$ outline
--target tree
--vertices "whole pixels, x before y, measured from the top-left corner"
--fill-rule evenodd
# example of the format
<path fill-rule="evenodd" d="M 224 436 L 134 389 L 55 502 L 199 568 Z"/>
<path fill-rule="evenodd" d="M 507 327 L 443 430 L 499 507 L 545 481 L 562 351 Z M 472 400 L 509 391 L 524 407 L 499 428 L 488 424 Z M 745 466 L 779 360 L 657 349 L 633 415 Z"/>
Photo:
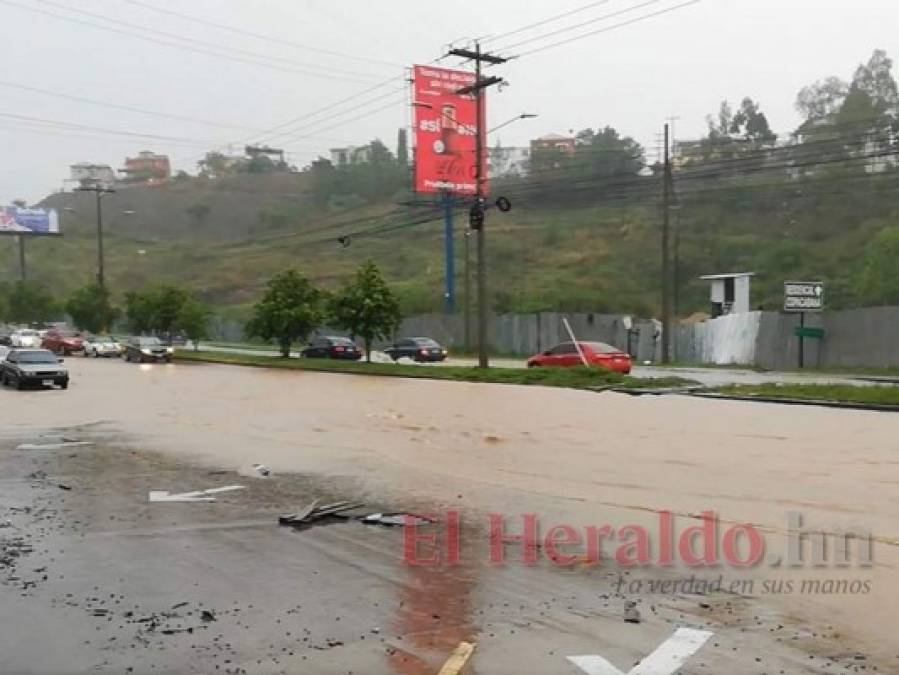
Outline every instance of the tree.
<path fill-rule="evenodd" d="M 44 322 L 53 318 L 59 313 L 59 308 L 54 298 L 46 288 L 37 282 L 27 281 L 17 281 L 12 286 L 8 298 L 8 304 L 7 317 L 10 322 L 27 324 Z"/>
<path fill-rule="evenodd" d="M 71 317 L 76 327 L 95 334 L 108 329 L 118 314 L 118 309 L 112 306 L 109 293 L 105 287 L 101 287 L 95 282 L 74 291 L 65 302 L 65 310 Z"/>
<path fill-rule="evenodd" d="M 859 286 L 862 299 L 865 303 L 872 305 L 894 305 L 899 304 L 899 266 L 895 263 L 899 257 L 899 227 L 892 227 L 880 231 L 869 243 L 865 252 Z"/>
<path fill-rule="evenodd" d="M 268 289 L 260 302 L 255 305 L 253 316 L 246 326 L 247 336 L 258 336 L 265 340 L 277 340 L 282 357 L 289 358 L 291 345 L 294 341 L 305 341 L 310 333 L 322 322 L 324 297 L 322 292 L 312 284 L 296 270 L 288 270 L 272 278 L 268 283 Z"/>
<path fill-rule="evenodd" d="M 367 361 L 371 361 L 371 343 L 376 339 L 388 339 L 401 321 L 401 313 L 398 300 L 385 281 L 374 262 L 368 261 L 360 267 L 354 280 L 345 286 L 339 294 L 332 299 L 330 310 L 331 316 L 336 325 L 348 331 L 354 336 L 362 337 Z"/>
<path fill-rule="evenodd" d="M 126 311 L 131 329 L 134 333 L 159 332 L 170 334 L 176 326 L 177 320 L 182 307 L 189 299 L 187 292 L 174 286 L 162 285 L 145 292 L 131 292 L 126 294 Z"/>
<path fill-rule="evenodd" d="M 397 161 L 400 167 L 405 169 L 409 166 L 408 149 L 408 141 L 407 130 L 403 128 L 398 129 L 397 144 Z"/>
<path fill-rule="evenodd" d="M 195 352 L 199 350 L 199 341 L 208 337 L 208 324 L 211 312 L 208 307 L 193 298 L 189 298 L 181 307 L 177 319 L 177 328 L 193 343 Z"/>

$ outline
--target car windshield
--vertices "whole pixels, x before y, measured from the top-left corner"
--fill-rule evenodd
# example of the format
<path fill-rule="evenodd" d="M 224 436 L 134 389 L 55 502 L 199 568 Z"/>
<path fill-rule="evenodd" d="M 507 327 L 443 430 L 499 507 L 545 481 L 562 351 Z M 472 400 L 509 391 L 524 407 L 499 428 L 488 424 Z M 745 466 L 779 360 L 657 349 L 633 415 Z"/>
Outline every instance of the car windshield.
<path fill-rule="evenodd" d="M 114 342 L 114 338 L 107 336 L 100 336 L 92 338 L 92 342 L 100 344 L 109 344 Z"/>
<path fill-rule="evenodd" d="M 38 335 L 38 332 L 34 330 L 20 330 L 19 332 L 18 330 L 18 335 L 25 337 L 33 337 Z"/>
<path fill-rule="evenodd" d="M 330 342 L 336 346 L 355 346 L 353 342 L 347 338 L 341 338 L 330 338 Z"/>
<path fill-rule="evenodd" d="M 412 340 L 417 346 L 428 347 L 439 347 L 439 344 L 434 340 L 430 338 L 412 338 Z"/>
<path fill-rule="evenodd" d="M 57 363 L 57 357 L 49 351 L 36 351 L 34 352 L 19 352 L 17 355 L 17 361 L 20 363 L 32 364 L 47 363 Z"/>
<path fill-rule="evenodd" d="M 158 337 L 142 337 L 138 339 L 138 344 L 142 347 L 148 347 L 159 346 L 162 344 Z"/>
<path fill-rule="evenodd" d="M 606 343 L 598 342 L 585 342 L 580 344 L 588 347 L 597 353 L 618 353 L 622 351 L 617 348 Z"/>

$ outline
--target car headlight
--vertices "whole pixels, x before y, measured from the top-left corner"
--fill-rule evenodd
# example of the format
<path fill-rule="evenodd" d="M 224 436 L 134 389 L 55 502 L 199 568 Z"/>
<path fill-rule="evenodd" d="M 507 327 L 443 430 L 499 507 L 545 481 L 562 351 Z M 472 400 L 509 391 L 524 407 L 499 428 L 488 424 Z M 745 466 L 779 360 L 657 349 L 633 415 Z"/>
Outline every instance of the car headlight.
<path fill-rule="evenodd" d="M 151 355 L 152 353 L 150 349 L 144 348 L 140 350 L 141 352 L 142 353 L 146 355 Z"/>
<path fill-rule="evenodd" d="M 170 346 L 166 348 L 167 353 L 171 354 L 174 352 L 174 348 Z"/>

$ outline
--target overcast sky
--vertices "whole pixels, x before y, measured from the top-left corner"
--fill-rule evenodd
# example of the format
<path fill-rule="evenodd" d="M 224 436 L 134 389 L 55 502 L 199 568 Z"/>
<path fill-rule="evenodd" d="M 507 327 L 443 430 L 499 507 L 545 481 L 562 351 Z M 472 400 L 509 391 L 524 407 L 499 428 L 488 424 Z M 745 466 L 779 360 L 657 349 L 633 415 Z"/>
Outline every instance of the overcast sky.
<path fill-rule="evenodd" d="M 248 139 L 288 149 L 290 161 L 301 166 L 335 146 L 364 143 L 377 136 L 394 149 L 397 128 L 409 122 L 403 87 L 403 65 L 429 62 L 440 55 L 448 42 L 474 37 L 499 36 L 562 13 L 593 5 L 570 16 L 487 42 L 485 47 L 524 56 L 496 69 L 511 85 L 489 95 L 489 126 L 494 126 L 523 111 L 540 117 L 515 123 L 498 132 L 502 145 L 526 145 L 530 137 L 610 124 L 651 148 L 666 118 L 674 116 L 678 137 L 698 137 L 705 128 L 704 119 L 725 97 L 736 103 L 747 94 L 760 102 L 776 132 L 789 132 L 798 124 L 792 104 L 800 87 L 831 74 L 845 78 L 878 47 L 899 56 L 899 3 L 895 0 L 708 0 L 530 55 L 528 50 L 680 5 L 686 0 L 553 0 L 456 0 L 452 2 L 393 0 L 0 0 L 0 21 L 5 33 L 0 81 L 0 204 L 19 197 L 34 201 L 63 186 L 70 164 L 87 160 L 122 168 L 124 157 L 146 149 L 170 155 L 176 168 L 196 172 L 196 161 L 207 149 L 232 143 L 236 152 Z M 150 115 L 39 93 L 36 89 L 183 118 Z M 174 12 L 269 37 L 264 39 L 192 21 Z"/>

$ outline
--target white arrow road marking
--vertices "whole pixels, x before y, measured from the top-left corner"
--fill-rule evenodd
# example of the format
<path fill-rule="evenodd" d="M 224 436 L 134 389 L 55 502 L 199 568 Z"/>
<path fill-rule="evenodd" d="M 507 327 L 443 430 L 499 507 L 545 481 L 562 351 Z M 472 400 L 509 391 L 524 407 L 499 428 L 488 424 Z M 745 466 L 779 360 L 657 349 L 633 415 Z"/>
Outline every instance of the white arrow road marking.
<path fill-rule="evenodd" d="M 242 489 L 246 486 L 236 485 L 232 485 L 204 490 L 173 494 L 167 491 L 150 491 L 148 498 L 149 502 L 213 502 L 217 499 L 212 495 Z"/>
<path fill-rule="evenodd" d="M 698 651 L 713 634 L 712 632 L 687 628 L 679 628 L 670 638 L 663 643 L 651 654 L 629 671 L 626 675 L 669 675 L 679 669 L 694 653 Z M 566 657 L 570 662 L 588 675 L 625 675 L 601 656 L 595 655 Z"/>

